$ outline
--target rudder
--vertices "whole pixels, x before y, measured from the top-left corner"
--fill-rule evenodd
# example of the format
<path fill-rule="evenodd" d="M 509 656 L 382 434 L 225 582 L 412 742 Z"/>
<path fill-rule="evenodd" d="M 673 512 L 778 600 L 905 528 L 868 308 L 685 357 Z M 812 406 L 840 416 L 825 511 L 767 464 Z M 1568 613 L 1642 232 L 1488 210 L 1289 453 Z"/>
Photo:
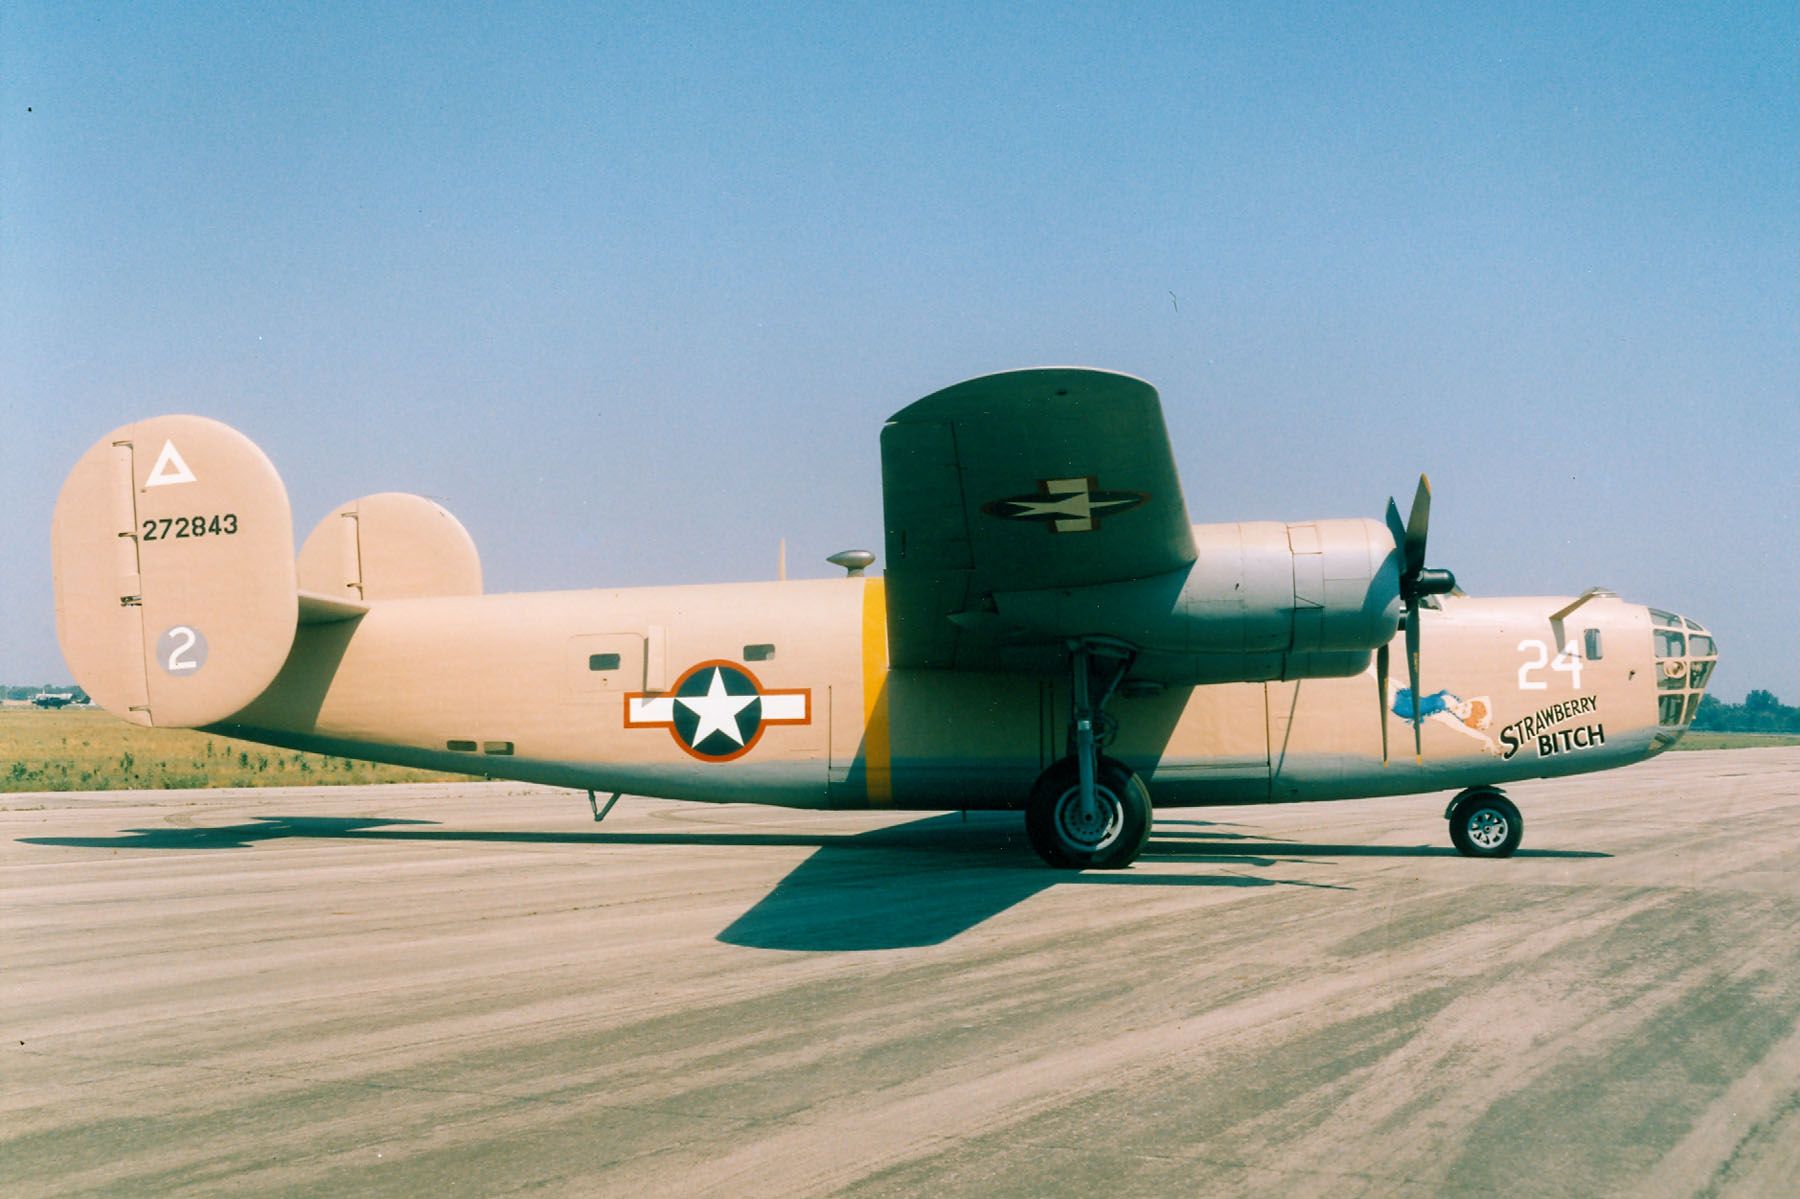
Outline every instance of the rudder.
<path fill-rule="evenodd" d="M 439 504 L 414 494 L 387 492 L 344 503 L 320 521 L 300 549 L 298 575 L 304 593 L 357 602 L 404 598 L 481 595 L 482 573 L 475 543 L 460 522 Z"/>
<path fill-rule="evenodd" d="M 59 494 L 51 531 L 59 644 L 77 681 L 95 701 L 125 719 L 144 725 L 194 727 L 224 719 L 260 695 L 280 670 L 293 643 L 298 609 L 291 515 L 286 492 L 273 466 L 257 445 L 219 421 L 177 414 L 129 424 L 96 442 L 75 465 Z"/>

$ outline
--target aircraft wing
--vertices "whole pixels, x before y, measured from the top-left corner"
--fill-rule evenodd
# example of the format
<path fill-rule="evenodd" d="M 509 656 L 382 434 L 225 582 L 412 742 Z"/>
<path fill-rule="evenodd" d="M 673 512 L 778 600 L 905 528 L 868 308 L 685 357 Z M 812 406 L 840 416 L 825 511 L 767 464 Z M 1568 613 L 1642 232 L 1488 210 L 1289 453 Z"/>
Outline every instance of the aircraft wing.
<path fill-rule="evenodd" d="M 1168 573 L 1194 562 L 1196 550 L 1157 393 L 1149 384 L 1127 375 L 1083 368 L 1048 368 L 1012 371 L 972 379 L 925 397 L 892 416 L 881 434 L 886 540 L 885 582 L 890 661 L 894 666 L 981 669 L 996 666 L 996 632 L 990 618 L 992 593 L 1110 583 Z"/>

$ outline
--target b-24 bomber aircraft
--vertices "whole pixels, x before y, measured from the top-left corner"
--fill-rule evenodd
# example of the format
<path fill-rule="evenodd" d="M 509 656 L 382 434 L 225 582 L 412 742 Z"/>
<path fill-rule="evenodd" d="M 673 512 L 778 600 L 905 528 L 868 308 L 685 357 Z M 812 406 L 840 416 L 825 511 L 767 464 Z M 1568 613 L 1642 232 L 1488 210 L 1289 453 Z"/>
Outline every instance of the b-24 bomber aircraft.
<path fill-rule="evenodd" d="M 168 415 L 115 429 L 78 460 L 61 493 L 52 525 L 58 632 L 69 667 L 92 700 L 135 724 L 194 728 L 260 743 L 419 767 L 620 794 L 817 808 L 1022 809 L 1031 845 L 1056 868 L 1120 868 L 1135 860 L 1150 833 L 1153 806 L 1246 805 L 1456 790 L 1446 813 L 1452 843 L 1471 857 L 1507 857 L 1519 846 L 1523 821 L 1498 784 L 1619 767 L 1666 750 L 1691 723 L 1717 655 L 1713 638 L 1696 622 L 1591 589 L 1577 596 L 1470 598 L 1425 561 L 1430 492 L 1423 477 L 1406 521 L 1390 499 L 1385 517 L 1191 524 L 1155 389 L 1123 373 L 1056 367 L 992 374 L 949 387 L 901 409 L 881 430 L 886 572 L 865 577 L 866 551 L 833 556 L 849 574 L 829 579 L 488 595 L 472 538 L 444 508 L 417 496 L 383 492 L 344 504 L 322 520 L 295 554 L 287 492 L 264 453 L 235 430 L 202 416 Z"/>

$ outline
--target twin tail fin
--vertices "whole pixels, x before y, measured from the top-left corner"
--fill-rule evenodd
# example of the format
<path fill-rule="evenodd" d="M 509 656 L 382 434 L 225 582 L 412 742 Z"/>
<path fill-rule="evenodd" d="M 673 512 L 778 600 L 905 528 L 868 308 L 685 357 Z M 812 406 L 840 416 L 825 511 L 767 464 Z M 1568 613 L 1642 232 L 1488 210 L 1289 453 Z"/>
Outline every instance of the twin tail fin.
<path fill-rule="evenodd" d="M 459 522 L 439 505 L 417 496 L 386 492 L 342 505 L 320 523 L 296 557 L 289 500 L 273 464 L 253 442 L 217 420 L 173 414 L 127 425 L 96 442 L 78 461 L 65 482 L 53 517 L 52 544 L 58 638 L 69 668 L 92 699 L 118 716 L 142 725 L 196 727 L 223 721 L 269 690 L 294 649 L 300 624 L 357 619 L 377 600 L 434 595 L 479 595 L 482 575 L 474 544 Z"/>

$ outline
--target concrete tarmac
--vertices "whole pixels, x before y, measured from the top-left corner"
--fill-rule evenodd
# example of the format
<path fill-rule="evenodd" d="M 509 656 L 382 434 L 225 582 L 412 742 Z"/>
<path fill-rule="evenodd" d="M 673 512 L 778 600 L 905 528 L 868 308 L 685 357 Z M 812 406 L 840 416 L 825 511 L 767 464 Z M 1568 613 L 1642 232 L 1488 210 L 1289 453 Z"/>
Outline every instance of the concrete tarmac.
<path fill-rule="evenodd" d="M 1448 847 L 1441 795 L 1334 804 L 1161 812 L 1145 856 L 1129 872 L 1068 875 L 1039 866 L 1015 817 L 823 814 L 626 799 L 596 828 L 581 795 L 508 784 L 1 797 L 0 1191 L 7 1195 L 508 1195 L 1795 1195 L 1800 1175 L 1800 749 L 1670 754 L 1628 771 L 1509 787 L 1526 816 L 1525 849 L 1512 861 L 1467 861 Z"/>

